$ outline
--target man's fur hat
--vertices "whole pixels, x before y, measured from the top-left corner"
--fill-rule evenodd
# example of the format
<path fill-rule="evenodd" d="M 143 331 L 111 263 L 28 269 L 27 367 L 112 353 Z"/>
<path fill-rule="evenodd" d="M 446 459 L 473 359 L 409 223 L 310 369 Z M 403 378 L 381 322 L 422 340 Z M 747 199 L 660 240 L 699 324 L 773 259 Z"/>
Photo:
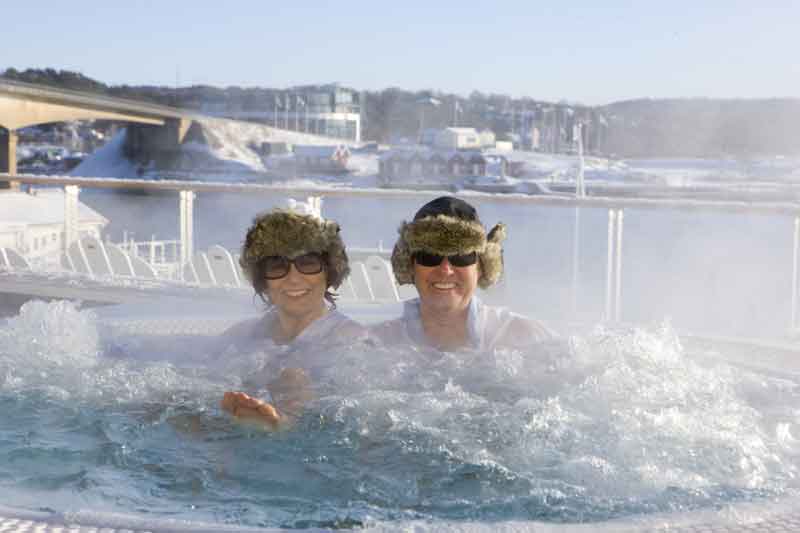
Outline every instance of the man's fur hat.
<path fill-rule="evenodd" d="M 501 223 L 494 226 L 488 235 L 480 221 L 474 208 L 468 203 L 453 197 L 440 197 L 423 206 L 417 213 L 412 222 L 403 222 L 398 230 L 399 238 L 394 247 L 391 260 L 395 276 L 399 284 L 413 284 L 413 254 L 419 251 L 446 256 L 476 252 L 479 259 L 480 276 L 478 282 L 479 287 L 486 289 L 498 281 L 503 271 L 502 241 L 506 238 L 506 227 Z"/>
<path fill-rule="evenodd" d="M 340 229 L 337 223 L 310 215 L 293 212 L 289 210 L 277 209 L 260 215 L 255 218 L 252 226 L 248 229 L 239 262 L 244 272 L 251 282 L 256 281 L 259 263 L 268 256 L 285 256 L 291 258 L 307 253 L 315 252 L 324 254 L 326 259 L 327 287 L 338 288 L 350 271 L 344 244 L 340 235 Z"/>

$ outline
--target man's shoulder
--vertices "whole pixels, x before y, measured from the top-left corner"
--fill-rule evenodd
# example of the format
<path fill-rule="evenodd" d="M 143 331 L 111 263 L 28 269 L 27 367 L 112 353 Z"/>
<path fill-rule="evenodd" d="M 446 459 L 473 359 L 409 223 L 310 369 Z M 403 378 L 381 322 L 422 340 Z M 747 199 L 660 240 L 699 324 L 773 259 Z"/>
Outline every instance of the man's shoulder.
<path fill-rule="evenodd" d="M 495 315 L 497 336 L 494 345 L 508 347 L 522 347 L 533 344 L 549 341 L 558 338 L 556 334 L 540 320 L 523 315 L 503 307 L 486 306 L 486 310 Z"/>
<path fill-rule="evenodd" d="M 507 330 L 507 334 L 526 342 L 543 342 L 556 338 L 556 334 L 540 320 L 528 317 L 515 313 L 511 313 L 510 322 Z"/>

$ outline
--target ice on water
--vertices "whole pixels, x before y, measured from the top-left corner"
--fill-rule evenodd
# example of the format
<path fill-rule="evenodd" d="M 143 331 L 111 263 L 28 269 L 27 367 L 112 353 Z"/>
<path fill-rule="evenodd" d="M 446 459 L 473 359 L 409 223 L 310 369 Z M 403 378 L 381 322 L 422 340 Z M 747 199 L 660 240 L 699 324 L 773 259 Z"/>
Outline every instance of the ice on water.
<path fill-rule="evenodd" d="M 719 502 L 782 494 L 797 490 L 800 419 L 800 395 L 795 380 L 761 374 L 688 353 L 668 324 L 622 331 L 599 328 L 589 334 L 520 351 L 448 354 L 422 349 L 389 349 L 372 342 L 302 353 L 282 352 L 282 365 L 313 365 L 318 397 L 294 430 L 278 435 L 240 430 L 219 411 L 221 392 L 240 385 L 250 371 L 270 358 L 270 353 L 227 353 L 223 362 L 201 355 L 211 344 L 208 338 L 152 339 L 113 337 L 92 312 L 71 304 L 34 302 L 0 326 L 0 401 L 19 409 L 43 409 L 41 401 L 65 410 L 76 400 L 97 418 L 96 424 L 118 427 L 105 418 L 104 409 L 122 404 L 132 411 L 154 404 L 185 417 L 177 424 L 167 416 L 127 422 L 119 434 L 107 429 L 106 438 L 150 456 L 163 451 L 160 470 L 144 474 L 154 485 L 179 486 L 182 475 L 196 480 L 190 494 L 147 487 L 133 454 L 120 466 L 128 495 L 138 506 L 180 515 L 190 499 L 212 519 L 269 526 L 325 525 L 351 518 L 359 523 L 392 519 L 536 519 L 562 521 L 595 520 L 634 513 L 714 506 Z M 239 482 L 252 501 L 246 509 L 230 508 L 230 482 Z M 227 450 L 226 477 L 217 477 L 209 463 L 223 441 Z M 107 502 L 114 490 L 96 478 L 87 498 Z M 68 432 L 61 428 L 59 447 L 72 448 Z M 311 490 L 301 477 L 314 478 L 320 487 Z M 183 423 L 192 428 L 191 436 L 173 429 Z M 87 460 L 83 471 L 104 470 Z M 179 455 L 181 447 L 191 448 L 191 460 Z"/>

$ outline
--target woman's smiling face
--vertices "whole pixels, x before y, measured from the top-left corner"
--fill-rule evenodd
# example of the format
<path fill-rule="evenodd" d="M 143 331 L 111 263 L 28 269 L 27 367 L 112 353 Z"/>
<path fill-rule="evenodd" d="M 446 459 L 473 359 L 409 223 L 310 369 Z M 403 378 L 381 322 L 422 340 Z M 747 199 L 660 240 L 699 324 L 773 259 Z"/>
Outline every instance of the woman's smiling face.
<path fill-rule="evenodd" d="M 327 275 L 325 270 L 316 274 L 303 274 L 298 271 L 293 263 L 287 275 L 278 279 L 269 279 L 266 283 L 266 292 L 269 300 L 281 312 L 291 316 L 303 316 L 317 311 L 324 302 L 324 295 L 327 288 Z"/>

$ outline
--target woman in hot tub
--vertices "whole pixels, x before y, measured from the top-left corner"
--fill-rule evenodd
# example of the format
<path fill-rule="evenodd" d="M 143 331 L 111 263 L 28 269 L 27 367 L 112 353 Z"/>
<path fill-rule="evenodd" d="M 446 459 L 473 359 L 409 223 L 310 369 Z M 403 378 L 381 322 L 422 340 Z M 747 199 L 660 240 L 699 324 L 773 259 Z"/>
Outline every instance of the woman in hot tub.
<path fill-rule="evenodd" d="M 334 292 L 349 274 L 348 260 L 338 224 L 315 215 L 277 209 L 257 217 L 247 232 L 240 263 L 255 292 L 269 307 L 263 316 L 234 326 L 222 336 L 227 348 L 240 352 L 255 349 L 268 354 L 267 362 L 244 382 L 246 391 L 226 391 L 221 407 L 238 419 L 254 421 L 273 429 L 290 425 L 313 396 L 307 363 L 313 366 L 315 361 L 302 358 L 306 353 L 315 351 L 314 347 L 324 346 L 327 353 L 332 346 L 349 344 L 366 336 L 366 329 L 336 309 Z"/>

